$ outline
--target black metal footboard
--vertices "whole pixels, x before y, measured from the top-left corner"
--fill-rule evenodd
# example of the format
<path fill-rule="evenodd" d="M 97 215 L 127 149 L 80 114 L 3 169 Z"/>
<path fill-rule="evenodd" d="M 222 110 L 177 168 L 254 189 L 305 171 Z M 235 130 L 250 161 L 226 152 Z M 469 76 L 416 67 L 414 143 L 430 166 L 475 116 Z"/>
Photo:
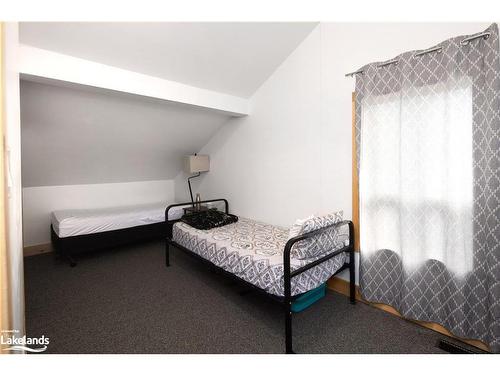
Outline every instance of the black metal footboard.
<path fill-rule="evenodd" d="M 284 306 L 285 314 L 285 349 L 286 353 L 294 353 L 292 342 L 292 302 L 301 295 L 292 296 L 292 278 L 342 253 L 349 253 L 349 262 L 344 263 L 332 276 L 333 276 L 349 268 L 350 280 L 350 302 L 355 304 L 355 284 L 354 243 L 354 229 L 352 221 L 344 221 L 289 239 L 285 246 L 284 253 L 284 296 L 282 297 L 270 294 L 266 291 L 227 271 L 221 268 L 190 250 L 172 240 L 172 231 L 173 225 L 180 219 L 169 220 L 169 212 L 171 208 L 182 206 L 190 206 L 191 202 L 170 205 L 165 211 L 165 219 L 167 223 L 167 234 L 165 250 L 165 258 L 166 266 L 170 267 L 170 246 L 174 246 L 211 267 L 251 289 L 256 291 L 280 303 Z M 329 252 L 322 257 L 298 269 L 292 271 L 290 263 L 291 253 L 293 245 L 301 241 L 322 235 L 326 231 L 330 230 L 343 225 L 348 225 L 349 231 L 349 244 L 335 251 Z M 214 199 L 200 202 L 201 204 L 207 203 L 224 202 L 225 213 L 229 213 L 229 206 L 226 199 Z"/>
<path fill-rule="evenodd" d="M 299 275 L 312 268 L 344 252 L 349 253 L 349 263 L 346 263 L 331 276 L 333 276 L 346 269 L 349 268 L 350 280 L 350 302 L 355 305 L 355 273 L 354 242 L 354 227 L 352 221 L 342 221 L 314 231 L 289 239 L 285 246 L 284 255 L 284 295 L 285 317 L 285 345 L 287 354 L 293 353 L 292 340 L 292 305 L 293 299 L 291 293 L 292 278 Z M 291 266 L 290 262 L 291 252 L 293 245 L 304 240 L 319 236 L 325 232 L 343 225 L 348 225 L 349 229 L 349 245 L 338 250 L 327 253 L 326 255 L 298 269 L 291 271 Z"/>

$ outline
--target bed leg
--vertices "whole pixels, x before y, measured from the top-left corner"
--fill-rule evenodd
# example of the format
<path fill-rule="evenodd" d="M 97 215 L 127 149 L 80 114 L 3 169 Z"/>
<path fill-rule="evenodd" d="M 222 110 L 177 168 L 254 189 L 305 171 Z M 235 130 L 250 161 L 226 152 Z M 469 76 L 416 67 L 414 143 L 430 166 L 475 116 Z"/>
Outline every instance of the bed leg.
<path fill-rule="evenodd" d="M 293 354 L 292 335 L 292 299 L 291 280 L 291 276 L 290 255 L 292 243 L 288 241 L 285 247 L 284 254 L 284 297 L 285 323 L 285 354 Z"/>
<path fill-rule="evenodd" d="M 67 254 L 66 257 L 69 262 L 70 267 L 75 267 L 77 264 L 73 257 L 71 255 Z"/>
<path fill-rule="evenodd" d="M 351 305 L 356 303 L 355 294 L 355 254 L 353 248 L 350 252 L 349 268 L 350 284 L 350 301 Z"/>
<path fill-rule="evenodd" d="M 285 329 L 285 340 L 286 354 L 294 354 L 292 342 L 292 319 L 291 302 L 289 301 L 284 304 L 286 304 Z"/>
<path fill-rule="evenodd" d="M 166 267 L 169 267 L 170 265 L 170 261 L 169 252 L 170 254 L 169 247 L 170 249 L 169 243 L 170 242 L 166 241 L 165 250 L 165 255 Z"/>

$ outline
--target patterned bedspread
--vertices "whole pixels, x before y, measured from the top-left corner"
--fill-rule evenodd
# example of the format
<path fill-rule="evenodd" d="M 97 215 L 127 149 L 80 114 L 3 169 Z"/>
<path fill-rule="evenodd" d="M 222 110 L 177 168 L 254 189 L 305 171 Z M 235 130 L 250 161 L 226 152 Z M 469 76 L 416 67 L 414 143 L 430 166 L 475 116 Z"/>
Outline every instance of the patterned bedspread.
<path fill-rule="evenodd" d="M 288 238 L 288 230 L 283 228 L 240 217 L 237 223 L 209 230 L 198 230 L 185 223 L 179 222 L 174 224 L 172 237 L 175 242 L 199 255 L 227 271 L 274 295 L 284 296 L 283 267 L 283 251 Z M 292 279 L 292 295 L 300 294 L 319 286 L 327 280 L 344 264 L 347 254 L 342 253 L 308 270 Z M 291 263 L 292 271 L 316 259 L 300 260 L 292 258 Z"/>

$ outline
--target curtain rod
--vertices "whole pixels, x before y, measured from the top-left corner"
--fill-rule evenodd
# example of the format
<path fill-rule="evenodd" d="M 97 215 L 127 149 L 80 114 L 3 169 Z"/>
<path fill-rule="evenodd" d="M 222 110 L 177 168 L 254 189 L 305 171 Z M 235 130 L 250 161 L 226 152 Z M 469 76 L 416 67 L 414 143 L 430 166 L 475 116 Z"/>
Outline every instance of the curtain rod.
<path fill-rule="evenodd" d="M 460 42 L 460 45 L 465 46 L 471 41 L 479 38 L 484 37 L 485 40 L 488 39 L 491 34 L 490 32 L 485 32 L 478 34 L 465 38 Z M 431 52 L 436 52 L 440 53 L 443 47 L 437 46 L 431 48 L 418 52 L 413 55 L 413 58 L 415 58 Z M 399 60 L 398 59 L 394 59 L 377 65 L 378 69 L 379 68 L 392 64 L 397 64 Z M 365 71 L 361 69 L 350 73 L 345 74 L 345 77 L 355 76 L 356 74 L 360 74 Z"/>

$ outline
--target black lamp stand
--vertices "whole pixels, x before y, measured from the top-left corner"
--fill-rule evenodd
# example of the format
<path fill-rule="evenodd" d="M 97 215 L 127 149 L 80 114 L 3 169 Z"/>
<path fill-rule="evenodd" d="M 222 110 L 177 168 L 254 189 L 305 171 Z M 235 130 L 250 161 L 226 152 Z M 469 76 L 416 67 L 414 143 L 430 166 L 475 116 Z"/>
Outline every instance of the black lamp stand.
<path fill-rule="evenodd" d="M 194 202 L 192 190 L 191 184 L 190 180 L 193 178 L 199 177 L 201 173 L 199 171 L 198 173 L 192 176 L 188 177 L 188 183 L 189 189 L 192 205 L 194 208 Z"/>

